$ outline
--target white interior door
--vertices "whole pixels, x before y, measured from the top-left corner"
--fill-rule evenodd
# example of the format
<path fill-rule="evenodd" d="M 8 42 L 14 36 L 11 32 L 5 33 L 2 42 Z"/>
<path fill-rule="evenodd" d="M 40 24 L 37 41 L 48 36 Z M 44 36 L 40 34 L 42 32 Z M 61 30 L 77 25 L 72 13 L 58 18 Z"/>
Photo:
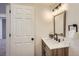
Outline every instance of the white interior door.
<path fill-rule="evenodd" d="M 9 41 L 11 41 L 10 45 L 11 43 L 10 48 L 10 55 L 14 55 L 25 56 L 33 56 L 34 54 L 34 41 L 36 40 L 33 40 L 35 36 L 34 25 L 34 8 L 30 6 L 28 6 L 17 4 L 11 4 L 11 40 Z"/>

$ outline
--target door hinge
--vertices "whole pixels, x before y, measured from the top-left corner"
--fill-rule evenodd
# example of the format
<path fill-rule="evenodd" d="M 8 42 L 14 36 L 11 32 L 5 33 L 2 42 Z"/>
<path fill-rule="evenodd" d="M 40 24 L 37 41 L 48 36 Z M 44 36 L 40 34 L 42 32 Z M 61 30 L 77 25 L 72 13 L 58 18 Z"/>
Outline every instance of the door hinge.
<path fill-rule="evenodd" d="M 11 10 L 9 10 L 9 13 L 11 13 Z"/>
<path fill-rule="evenodd" d="M 11 33 L 9 33 L 9 37 L 11 37 Z"/>

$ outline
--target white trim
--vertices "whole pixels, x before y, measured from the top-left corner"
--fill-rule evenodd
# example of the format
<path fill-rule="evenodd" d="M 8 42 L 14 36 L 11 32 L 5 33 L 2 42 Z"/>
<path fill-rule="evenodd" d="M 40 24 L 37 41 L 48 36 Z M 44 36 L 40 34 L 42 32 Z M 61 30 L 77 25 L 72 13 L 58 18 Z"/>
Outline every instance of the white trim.
<path fill-rule="evenodd" d="M 6 17 L 6 14 L 0 14 L 0 17 Z"/>
<path fill-rule="evenodd" d="M 9 35 L 10 31 L 10 15 L 8 11 L 10 10 L 10 4 L 7 4 L 6 9 L 6 56 L 10 56 L 10 39 Z"/>

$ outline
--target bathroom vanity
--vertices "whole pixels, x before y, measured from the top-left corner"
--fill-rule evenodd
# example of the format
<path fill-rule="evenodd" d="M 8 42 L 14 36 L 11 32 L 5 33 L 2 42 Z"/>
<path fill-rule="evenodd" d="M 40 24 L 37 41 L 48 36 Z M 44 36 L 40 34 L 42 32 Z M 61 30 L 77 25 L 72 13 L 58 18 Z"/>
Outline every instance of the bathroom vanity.
<path fill-rule="evenodd" d="M 68 56 L 69 48 L 69 40 L 67 39 L 65 39 L 66 35 L 66 11 L 64 11 L 56 15 L 54 15 L 53 23 L 54 21 L 53 26 L 54 24 L 53 28 L 54 26 L 54 32 L 53 30 L 54 34 L 53 35 L 49 35 L 49 36 L 50 38 L 46 38 L 42 38 L 42 55 L 45 56 Z M 51 37 L 53 38 L 51 39 L 50 39 Z M 61 37 L 62 37 L 64 38 L 60 38 Z"/>
<path fill-rule="evenodd" d="M 65 41 L 61 42 L 60 43 L 52 39 L 48 39 L 42 38 L 42 56 L 68 56 L 69 46 L 69 42 Z"/>

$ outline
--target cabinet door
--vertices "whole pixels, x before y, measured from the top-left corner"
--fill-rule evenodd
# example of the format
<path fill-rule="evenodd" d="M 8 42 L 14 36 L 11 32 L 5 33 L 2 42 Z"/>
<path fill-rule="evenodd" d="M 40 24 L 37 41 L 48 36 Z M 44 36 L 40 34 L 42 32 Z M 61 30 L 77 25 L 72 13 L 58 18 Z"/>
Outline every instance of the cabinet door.
<path fill-rule="evenodd" d="M 69 48 L 67 47 L 68 48 L 64 48 L 64 55 L 67 56 L 69 55 L 68 51 L 69 53 Z"/>
<path fill-rule="evenodd" d="M 60 48 L 62 49 L 57 49 L 58 56 L 68 56 L 68 48 Z"/>
<path fill-rule="evenodd" d="M 48 56 L 52 56 L 52 50 L 50 50 L 46 45 L 45 50 L 45 55 Z"/>
<path fill-rule="evenodd" d="M 43 40 L 42 43 L 42 56 L 52 56 L 52 52 L 47 46 L 44 42 Z"/>
<path fill-rule="evenodd" d="M 57 49 L 57 55 L 59 56 L 63 56 L 64 55 L 64 51 L 62 47 L 61 49 Z"/>
<path fill-rule="evenodd" d="M 57 50 L 58 49 L 54 49 L 53 48 L 52 53 L 53 56 L 57 56 L 58 55 Z"/>

